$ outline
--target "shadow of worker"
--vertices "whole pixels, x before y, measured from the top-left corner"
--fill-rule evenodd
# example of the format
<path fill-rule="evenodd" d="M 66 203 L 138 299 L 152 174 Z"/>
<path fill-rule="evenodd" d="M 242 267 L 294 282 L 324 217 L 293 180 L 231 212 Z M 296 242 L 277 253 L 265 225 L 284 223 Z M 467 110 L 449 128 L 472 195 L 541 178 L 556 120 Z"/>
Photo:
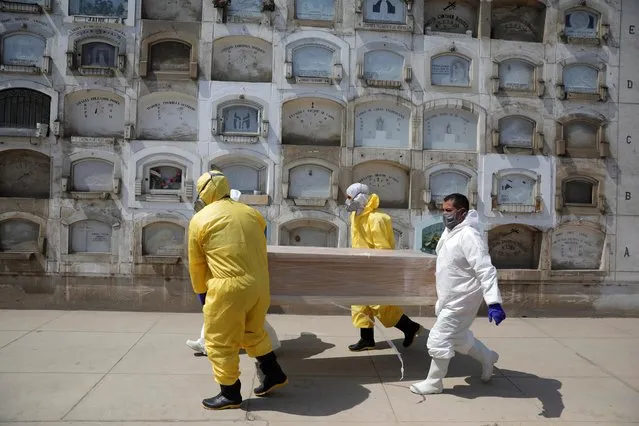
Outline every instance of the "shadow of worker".
<path fill-rule="evenodd" d="M 267 412 L 277 412 L 291 415 L 293 420 L 295 416 L 314 417 L 330 416 L 353 408 L 368 399 L 371 391 L 363 385 L 371 382 L 372 362 L 365 352 L 348 356 L 312 358 L 336 346 L 321 340 L 314 333 L 302 333 L 298 338 L 281 341 L 282 347 L 278 351 L 278 360 L 289 379 L 289 383 L 266 397 L 257 397 L 253 395 L 246 401 L 245 410 L 251 412 L 253 420 L 261 420 L 260 411 L 264 416 L 264 420 L 269 420 Z M 256 381 L 261 379 L 259 369 Z"/>

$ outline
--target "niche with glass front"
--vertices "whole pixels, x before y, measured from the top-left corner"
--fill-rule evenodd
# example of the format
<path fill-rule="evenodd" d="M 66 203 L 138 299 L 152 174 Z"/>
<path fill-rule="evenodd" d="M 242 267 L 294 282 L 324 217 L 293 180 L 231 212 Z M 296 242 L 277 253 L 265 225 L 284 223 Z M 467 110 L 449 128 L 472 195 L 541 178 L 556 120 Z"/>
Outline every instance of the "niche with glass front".
<path fill-rule="evenodd" d="M 87 39 L 75 43 L 74 50 L 67 53 L 67 66 L 69 70 L 77 70 L 81 75 L 113 77 L 116 73 L 125 71 L 126 55 L 120 51 L 118 47 L 105 40 L 95 39 Z"/>
<path fill-rule="evenodd" d="M 63 192 L 67 192 L 74 198 L 99 198 L 106 199 L 111 197 L 111 195 L 119 193 L 121 181 L 114 173 L 115 168 L 112 162 L 100 159 L 87 158 L 73 162 L 71 166 L 71 177 L 63 176 L 61 182 Z"/>
<path fill-rule="evenodd" d="M 473 178 L 469 174 L 461 170 L 449 169 L 444 169 L 431 172 L 427 177 L 427 186 L 423 194 L 424 201 L 428 209 L 433 210 L 441 210 L 445 197 L 453 193 L 459 193 L 468 197 L 471 205 L 475 204 L 475 191 L 470 189 L 474 185 Z"/>
<path fill-rule="evenodd" d="M 320 26 L 332 24 L 335 18 L 335 12 L 336 4 L 335 0 L 294 0 L 294 16 L 298 21 L 302 21 L 306 25 L 315 25 Z"/>
<path fill-rule="evenodd" d="M 363 56 L 363 61 L 358 64 L 358 77 L 365 82 L 367 86 L 400 89 L 403 82 L 410 82 L 412 79 L 412 68 L 406 65 L 404 56 L 390 50 L 382 49 L 367 51 Z"/>
<path fill-rule="evenodd" d="M 155 263 L 177 263 L 185 254 L 185 245 L 186 231 L 184 227 L 174 223 L 161 221 L 151 223 L 143 227 L 142 232 L 142 242 L 141 253 L 145 261 Z"/>
<path fill-rule="evenodd" d="M 198 72 L 197 49 L 190 43 L 186 41 L 172 37 L 168 34 L 158 34 L 143 40 L 141 47 L 139 69 L 139 73 L 141 77 L 160 79 L 197 79 Z"/>
<path fill-rule="evenodd" d="M 41 228 L 39 224 L 25 218 L 19 217 L 14 217 L 0 221 L 0 258 L 5 259 L 16 258 L 28 260 L 33 255 L 43 252 L 44 246 L 44 238 L 41 232 Z"/>
<path fill-rule="evenodd" d="M 500 62 L 493 62 L 492 92 L 497 95 L 516 96 L 528 96 L 535 95 L 539 97 L 543 97 L 545 93 L 545 82 L 543 79 L 543 64 L 537 65 L 523 59 L 507 59 Z"/>
<path fill-rule="evenodd" d="M 68 254 L 92 253 L 111 254 L 112 225 L 98 220 L 84 220 L 72 223 L 69 227 L 69 241 Z"/>
<path fill-rule="evenodd" d="M 599 157 L 604 158 L 610 155 L 609 148 L 609 144 L 605 139 L 605 134 L 604 121 L 588 117 L 575 117 L 559 121 L 557 126 L 556 155 L 563 156 L 593 158 Z"/>
<path fill-rule="evenodd" d="M 68 5 L 68 15 L 74 17 L 74 21 L 79 22 L 90 22 L 121 23 L 128 17 L 128 0 L 69 0 Z"/>
<path fill-rule="evenodd" d="M 9 73 L 49 74 L 51 67 L 51 58 L 46 53 L 46 41 L 43 37 L 28 32 L 20 31 L 18 32 L 13 32 L 2 35 L 0 39 L 1 44 L 0 67 L 0 72 Z"/>
<path fill-rule="evenodd" d="M 185 201 L 193 197 L 193 181 L 186 178 L 186 168 L 181 164 L 170 161 L 161 161 L 155 163 L 144 165 L 142 178 L 136 178 L 135 185 L 135 194 L 138 199 L 146 201 L 171 202 L 176 202 Z"/>
<path fill-rule="evenodd" d="M 464 109 L 446 108 L 424 112 L 424 149 L 429 150 L 468 151 L 477 151 L 477 131 L 478 117 L 471 112 Z"/>
<path fill-rule="evenodd" d="M 497 173 L 493 173 L 493 180 L 491 196 L 492 202 L 492 210 L 504 213 L 511 213 L 518 214 L 527 213 L 529 214 L 541 212 L 542 208 L 541 185 L 541 176 L 529 171 L 517 170 L 505 170 Z"/>
<path fill-rule="evenodd" d="M 282 225 L 280 229 L 280 245 L 290 246 L 311 247 L 337 247 L 338 243 L 338 229 L 335 225 L 325 221 L 310 219 L 305 219 L 288 222 Z"/>
<path fill-rule="evenodd" d="M 268 170 L 266 165 L 248 159 L 238 158 L 227 158 L 210 164 L 210 170 L 220 170 L 227 178 L 232 189 L 238 190 L 242 193 L 240 201 L 250 205 L 267 205 L 269 201 L 269 197 L 266 191 L 267 174 Z"/>
<path fill-rule="evenodd" d="M 338 57 L 339 51 L 335 46 L 325 43 L 310 41 L 305 44 L 299 44 L 293 48 L 287 49 L 287 59 L 285 66 L 286 78 L 293 81 L 297 84 L 324 84 L 328 85 L 341 82 L 343 70 Z"/>
<path fill-rule="evenodd" d="M 217 116 L 213 120 L 213 135 L 219 135 L 224 142 L 243 143 L 257 143 L 260 137 L 266 138 L 268 135 L 269 121 L 264 117 L 262 105 L 253 102 L 240 100 L 223 103 L 217 108 Z"/>
<path fill-rule="evenodd" d="M 534 154 L 543 153 L 544 138 L 542 130 L 539 124 L 527 117 L 516 115 L 509 115 L 498 120 L 498 129 L 493 131 L 493 146 L 498 152 L 503 153 L 521 154 L 524 153 Z"/>
<path fill-rule="evenodd" d="M 588 176 L 570 175 L 560 181 L 560 186 L 557 190 L 556 199 L 556 207 L 557 211 L 563 214 L 598 215 L 604 214 L 606 210 L 605 202 L 605 198 L 601 189 L 600 180 L 594 177 Z"/>
<path fill-rule="evenodd" d="M 562 42 L 566 43 L 577 44 L 598 45 L 608 40 L 610 33 L 610 26 L 602 22 L 601 14 L 592 9 L 584 7 L 576 7 L 566 11 L 563 16 L 563 29 L 559 35 Z"/>
<path fill-rule="evenodd" d="M 604 75 L 600 67 L 587 64 L 572 64 L 564 66 L 562 74 L 561 82 L 557 84 L 557 97 L 561 100 L 577 100 L 604 101 L 608 100 L 608 87 L 603 83 Z"/>
<path fill-rule="evenodd" d="M 431 85 L 436 86 L 470 87 L 471 83 L 471 60 L 459 54 L 441 54 L 431 58 L 430 73 L 431 81 Z"/>

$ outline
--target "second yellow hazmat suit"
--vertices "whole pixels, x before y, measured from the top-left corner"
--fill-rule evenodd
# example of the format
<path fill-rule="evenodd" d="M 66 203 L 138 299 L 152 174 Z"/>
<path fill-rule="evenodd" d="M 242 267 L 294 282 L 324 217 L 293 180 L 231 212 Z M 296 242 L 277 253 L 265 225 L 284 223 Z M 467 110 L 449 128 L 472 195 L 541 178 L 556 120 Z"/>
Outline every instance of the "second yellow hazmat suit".
<path fill-rule="evenodd" d="M 377 194 L 370 194 L 367 186 L 360 183 L 353 183 L 346 191 L 346 203 L 351 213 L 350 217 L 352 248 L 387 249 L 391 250 L 395 248 L 395 240 L 390 216 L 378 210 L 380 201 Z M 353 325 L 361 330 L 361 339 L 355 344 L 348 346 L 351 351 L 358 351 L 371 348 L 375 346 L 373 329 L 375 316 L 386 327 L 396 327 L 405 333 L 404 346 L 410 346 L 415 336 L 421 328 L 418 324 L 410 320 L 403 312 L 402 307 L 391 305 L 353 305 L 351 308 Z M 389 290 L 392 290 L 392 283 L 389 283 Z"/>
<path fill-rule="evenodd" d="M 208 357 L 212 363 L 215 380 L 221 385 L 220 395 L 203 400 L 204 407 L 212 409 L 238 408 L 242 400 L 240 389 L 239 351 L 243 347 L 249 356 L 257 358 L 265 380 L 255 391 L 258 396 L 286 383 L 287 379 L 276 361 L 268 335 L 263 327 L 270 303 L 269 274 L 265 234 L 266 222 L 258 211 L 244 204 L 233 201 L 230 197 L 230 188 L 226 178 L 220 171 L 211 171 L 202 175 L 197 181 L 198 203 L 206 205 L 192 217 L 189 225 L 188 238 L 189 270 L 193 288 L 196 294 L 206 293 L 205 303 L 203 307 L 206 349 Z"/>

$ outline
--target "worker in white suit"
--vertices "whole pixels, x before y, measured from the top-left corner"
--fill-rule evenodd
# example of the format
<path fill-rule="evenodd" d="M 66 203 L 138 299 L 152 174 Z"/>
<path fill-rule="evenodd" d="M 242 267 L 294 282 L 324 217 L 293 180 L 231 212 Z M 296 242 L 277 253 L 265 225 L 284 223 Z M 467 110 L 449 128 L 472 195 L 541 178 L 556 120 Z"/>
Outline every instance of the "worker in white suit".
<path fill-rule="evenodd" d="M 204 333 L 204 326 L 203 324 L 201 331 L 199 339 L 193 340 L 187 340 L 186 345 L 194 351 L 205 356 L 207 355 L 206 351 Z M 271 325 L 265 319 L 264 327 L 271 341 L 272 347 L 274 351 L 280 348 L 281 344 L 275 331 Z M 234 201 L 239 201 L 241 194 L 239 190 L 232 189 L 230 192 L 230 198 Z"/>
<path fill-rule="evenodd" d="M 473 335 L 469 328 L 473 322 L 483 300 L 487 303 L 489 321 L 498 325 L 507 317 L 501 305 L 502 300 L 498 286 L 496 269 L 492 264 L 487 245 L 480 230 L 477 210 L 469 210 L 469 203 L 466 196 L 455 193 L 444 198 L 443 211 L 444 230 L 437 245 L 436 276 L 437 301 L 435 308 L 437 319 L 430 332 L 427 342 L 428 353 L 432 357 L 427 379 L 410 386 L 411 392 L 422 395 L 441 393 L 443 389 L 443 379 L 446 375 L 451 358 L 457 353 L 467 354 L 481 363 L 482 367 L 481 379 L 485 382 L 490 381 L 493 371 L 493 367 L 499 357 L 497 353 L 489 349 Z"/>

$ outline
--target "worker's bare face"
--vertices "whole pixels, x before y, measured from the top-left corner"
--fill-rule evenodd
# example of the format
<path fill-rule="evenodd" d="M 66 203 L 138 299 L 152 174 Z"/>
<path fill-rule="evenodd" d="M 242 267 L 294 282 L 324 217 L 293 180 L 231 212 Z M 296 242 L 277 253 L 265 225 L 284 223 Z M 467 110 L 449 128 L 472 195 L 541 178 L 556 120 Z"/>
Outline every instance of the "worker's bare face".
<path fill-rule="evenodd" d="M 452 199 L 447 201 L 444 201 L 442 208 L 442 211 L 446 213 L 452 213 L 456 212 L 457 209 L 454 207 Z"/>

